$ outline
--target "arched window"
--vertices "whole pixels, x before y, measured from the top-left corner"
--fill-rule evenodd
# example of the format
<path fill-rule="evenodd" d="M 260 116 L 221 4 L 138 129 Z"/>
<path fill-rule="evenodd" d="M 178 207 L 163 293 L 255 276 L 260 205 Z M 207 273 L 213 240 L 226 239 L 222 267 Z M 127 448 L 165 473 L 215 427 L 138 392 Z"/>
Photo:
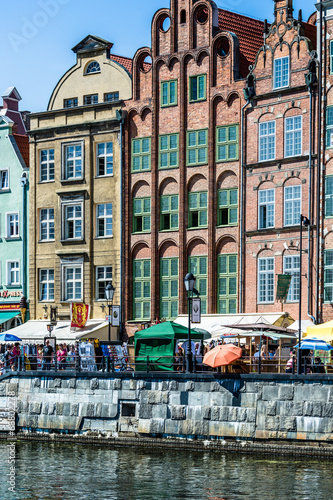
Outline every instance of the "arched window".
<path fill-rule="evenodd" d="M 100 66 L 98 62 L 97 61 L 93 61 L 89 63 L 86 69 L 85 75 L 86 74 L 90 74 L 100 72 Z"/>
<path fill-rule="evenodd" d="M 181 10 L 180 15 L 180 24 L 185 24 L 186 22 L 186 12 L 183 8 L 183 10 Z"/>

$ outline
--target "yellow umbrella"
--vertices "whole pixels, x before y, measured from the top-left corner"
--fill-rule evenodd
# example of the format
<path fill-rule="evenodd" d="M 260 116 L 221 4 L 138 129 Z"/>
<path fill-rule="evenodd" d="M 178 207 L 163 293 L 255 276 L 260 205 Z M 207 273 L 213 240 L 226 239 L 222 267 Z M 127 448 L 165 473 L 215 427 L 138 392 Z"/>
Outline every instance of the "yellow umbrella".
<path fill-rule="evenodd" d="M 323 340 L 329 343 L 333 341 L 333 320 L 330 321 L 319 325 L 310 326 L 307 328 L 306 333 L 303 334 L 303 338 L 308 337 L 314 337 L 318 339 Z"/>

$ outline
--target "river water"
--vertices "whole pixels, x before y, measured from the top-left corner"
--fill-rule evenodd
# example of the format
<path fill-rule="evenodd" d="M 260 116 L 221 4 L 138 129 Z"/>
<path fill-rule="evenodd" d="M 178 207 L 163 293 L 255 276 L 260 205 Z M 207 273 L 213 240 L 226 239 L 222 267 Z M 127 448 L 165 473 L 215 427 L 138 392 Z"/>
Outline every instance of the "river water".
<path fill-rule="evenodd" d="M 228 453 L 161 450 L 136 448 L 110 448 L 106 446 L 94 446 L 53 443 L 18 442 L 10 448 L 6 441 L 0 441 L 0 500 L 54 500 L 58 499 L 73 500 L 174 500 L 194 499 L 207 500 L 294 500 L 333 500 L 333 483 L 332 479 L 333 461 L 322 459 L 292 458 L 276 458 Z M 11 478 L 15 484 L 15 493 L 8 491 L 10 467 L 14 467 Z M 14 460 L 11 465 L 8 459 Z"/>

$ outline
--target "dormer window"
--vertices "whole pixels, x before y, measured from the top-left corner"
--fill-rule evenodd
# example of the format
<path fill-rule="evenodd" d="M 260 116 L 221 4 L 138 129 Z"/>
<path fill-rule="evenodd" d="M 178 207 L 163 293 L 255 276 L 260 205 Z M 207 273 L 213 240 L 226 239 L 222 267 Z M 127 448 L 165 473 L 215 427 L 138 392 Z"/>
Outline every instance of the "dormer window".
<path fill-rule="evenodd" d="M 85 75 L 86 74 L 91 74 L 100 72 L 100 66 L 98 62 L 97 61 L 93 61 L 89 63 L 86 69 Z"/>

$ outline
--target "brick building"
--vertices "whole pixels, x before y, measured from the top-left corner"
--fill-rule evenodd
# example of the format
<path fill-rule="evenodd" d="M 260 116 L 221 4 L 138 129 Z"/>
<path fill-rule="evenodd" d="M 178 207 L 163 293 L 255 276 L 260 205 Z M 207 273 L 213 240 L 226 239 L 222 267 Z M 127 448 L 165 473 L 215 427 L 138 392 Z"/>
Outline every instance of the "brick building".
<path fill-rule="evenodd" d="M 190 270 L 196 277 L 204 314 L 286 311 L 297 317 L 297 274 L 299 270 L 299 213 L 310 216 L 309 249 L 312 260 L 316 254 L 315 198 L 316 159 L 315 133 L 310 137 L 310 122 L 314 128 L 318 101 L 314 90 L 310 93 L 304 78 L 310 67 L 316 67 L 315 55 L 310 53 L 316 46 L 316 28 L 312 19 L 307 23 L 293 19 L 292 0 L 274 0 L 274 18 L 271 25 L 218 8 L 211 1 L 171 0 L 170 8 L 157 11 L 152 20 L 152 47 L 139 48 L 133 60 L 133 99 L 126 102 L 127 122 L 125 137 L 125 209 L 124 226 L 125 260 L 125 315 L 128 333 L 137 328 L 136 323 L 153 321 L 156 317 L 172 319 L 187 311 L 183 278 Z M 293 274 L 292 288 L 286 304 L 275 303 L 276 275 L 284 270 Z M 308 287 L 304 285 L 303 320 L 313 313 L 315 296 L 311 279 L 307 304 Z M 306 272 L 306 258 L 302 272 Z"/>

